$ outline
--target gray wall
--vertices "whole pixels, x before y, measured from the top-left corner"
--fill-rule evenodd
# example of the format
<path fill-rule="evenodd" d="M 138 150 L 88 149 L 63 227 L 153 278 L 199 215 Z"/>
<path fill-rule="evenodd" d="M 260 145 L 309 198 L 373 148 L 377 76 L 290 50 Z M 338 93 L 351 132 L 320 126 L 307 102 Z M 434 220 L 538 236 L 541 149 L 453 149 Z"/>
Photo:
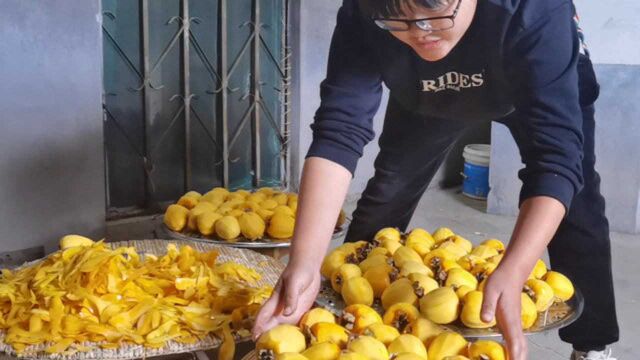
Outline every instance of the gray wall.
<path fill-rule="evenodd" d="M 300 96 L 294 103 L 293 119 L 292 170 L 292 181 L 296 187 L 305 155 L 313 138 L 309 126 L 313 121 L 313 117 L 320 103 L 319 86 L 325 75 L 330 41 L 335 26 L 336 14 L 343 0 L 326 0 L 322 1 L 300 0 L 294 2 L 293 14 L 294 20 L 293 34 L 295 83 L 294 93 Z M 431 186 L 443 185 L 448 186 L 461 182 L 460 172 L 463 166 L 462 151 L 464 144 L 475 142 L 486 143 L 490 140 L 490 125 L 486 123 L 471 131 L 461 139 L 458 145 L 454 148 L 443 166 L 433 179 Z M 374 128 L 377 136 L 366 148 L 363 156 L 359 163 L 349 191 L 350 196 L 357 197 L 364 189 L 369 179 L 374 174 L 373 163 L 378 152 L 378 136 L 382 128 L 388 93 L 385 91 L 381 106 L 374 120 Z"/>
<path fill-rule="evenodd" d="M 581 22 L 584 29 L 601 88 L 601 95 L 596 104 L 596 152 L 597 162 L 596 167 L 602 178 L 601 191 L 607 201 L 607 213 L 613 230 L 634 233 L 640 233 L 640 159 L 634 155 L 640 153 L 640 125 L 638 118 L 640 107 L 640 49 L 637 45 L 640 34 L 640 2 L 633 0 L 608 0 L 604 1 L 578 2 L 578 9 L 581 15 Z M 488 202 L 488 212 L 496 214 L 517 214 L 517 197 L 522 183 L 516 178 L 516 171 L 522 167 L 514 142 L 505 127 L 495 123 L 492 130 L 492 159 L 490 175 L 491 191 Z"/>
<path fill-rule="evenodd" d="M 640 2 L 636 0 L 610 0 L 584 1 L 574 0 L 581 18 L 580 20 L 587 37 L 587 42 L 591 52 L 592 59 L 599 64 L 634 65 L 640 65 L 640 48 L 638 44 L 640 36 Z"/>
<path fill-rule="evenodd" d="M 293 121 L 294 125 L 292 138 L 298 139 L 292 148 L 292 181 L 296 184 L 307 151 L 313 138 L 309 126 L 320 103 L 319 86 L 326 73 L 326 66 L 331 36 L 335 26 L 337 11 L 343 0 L 325 0 L 321 1 L 305 0 L 295 1 L 300 8 L 294 10 L 294 14 L 300 17 L 295 19 L 293 31 L 297 36 L 294 40 L 294 64 L 296 84 L 298 88 L 295 93 L 299 94 L 299 99 L 294 104 Z M 350 194 L 359 194 L 364 188 L 367 181 L 373 174 L 373 161 L 379 149 L 376 138 L 366 148 L 351 185 Z M 381 131 L 385 100 L 374 120 L 376 135 Z"/>
<path fill-rule="evenodd" d="M 0 6 L 0 203 L 0 251 L 10 251 L 42 245 L 52 250 L 61 235 L 74 232 L 99 237 L 104 233 L 105 212 L 101 98 L 102 90 L 102 51 L 99 0 L 38 1 L 34 0 L 2 0 Z"/>

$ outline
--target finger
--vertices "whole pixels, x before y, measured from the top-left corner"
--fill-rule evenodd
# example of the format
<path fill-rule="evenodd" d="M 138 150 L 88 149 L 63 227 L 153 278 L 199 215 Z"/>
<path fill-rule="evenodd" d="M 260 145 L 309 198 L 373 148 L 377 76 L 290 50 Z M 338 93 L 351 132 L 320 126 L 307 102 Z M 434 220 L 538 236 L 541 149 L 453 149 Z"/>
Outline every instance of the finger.
<path fill-rule="evenodd" d="M 312 281 L 312 283 L 307 286 L 301 286 L 301 289 L 298 294 L 297 299 L 297 303 L 296 308 L 290 315 L 286 315 L 284 311 L 280 312 L 278 318 L 278 322 L 281 323 L 297 324 L 302 317 L 313 305 L 317 297 L 319 290 L 319 281 Z M 303 280 L 302 284 L 306 284 Z M 283 303 L 283 307 L 285 306 Z"/>
<path fill-rule="evenodd" d="M 264 303 L 256 317 L 256 324 L 259 320 L 263 320 L 266 318 L 273 317 L 277 312 L 278 305 L 281 301 L 282 295 L 282 279 L 279 279 L 275 286 L 269 299 Z"/>
<path fill-rule="evenodd" d="M 281 291 L 274 291 L 269 299 L 265 302 L 256 316 L 255 324 L 252 330 L 252 334 L 255 341 L 265 330 L 269 329 L 270 321 L 275 316 L 278 306 L 281 301 Z"/>
<path fill-rule="evenodd" d="M 501 297 L 499 305 L 499 325 L 502 332 L 507 343 L 507 349 L 511 360 L 527 360 L 527 342 L 522 329 L 521 316 L 521 310 L 520 297 L 518 296 L 509 295 Z"/>
<path fill-rule="evenodd" d="M 299 297 L 303 289 L 303 284 L 299 281 L 293 280 L 288 282 L 284 288 L 284 292 L 285 302 L 284 300 L 285 308 L 283 314 L 286 316 L 290 316 L 297 310 Z"/>
<path fill-rule="evenodd" d="M 488 283 L 483 296 L 483 301 L 481 315 L 482 321 L 486 323 L 490 323 L 494 320 L 497 306 L 500 297 L 500 293 L 491 286 L 491 283 Z"/>

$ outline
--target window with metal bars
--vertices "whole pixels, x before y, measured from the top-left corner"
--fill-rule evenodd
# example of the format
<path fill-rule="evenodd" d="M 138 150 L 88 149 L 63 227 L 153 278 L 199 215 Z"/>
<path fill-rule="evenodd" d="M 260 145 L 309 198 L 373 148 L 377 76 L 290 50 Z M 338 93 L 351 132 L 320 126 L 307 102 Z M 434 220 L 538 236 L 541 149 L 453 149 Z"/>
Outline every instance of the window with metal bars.
<path fill-rule="evenodd" d="M 176 199 L 189 189 L 204 192 L 215 186 L 225 186 L 233 189 L 266 186 L 287 187 L 289 162 L 288 152 L 289 74 L 288 0 L 102 0 L 104 59 L 104 123 L 108 218 L 116 218 L 160 211 L 163 205 Z"/>

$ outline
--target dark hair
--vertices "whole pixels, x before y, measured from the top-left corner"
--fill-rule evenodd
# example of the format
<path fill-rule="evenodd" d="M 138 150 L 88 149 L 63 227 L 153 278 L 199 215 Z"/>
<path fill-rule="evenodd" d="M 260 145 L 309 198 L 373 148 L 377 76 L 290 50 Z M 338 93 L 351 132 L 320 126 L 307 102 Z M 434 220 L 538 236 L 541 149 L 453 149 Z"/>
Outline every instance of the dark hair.
<path fill-rule="evenodd" d="M 404 10 L 408 8 L 412 10 L 416 7 L 422 7 L 434 10 L 440 9 L 450 4 L 454 0 L 358 0 L 362 11 L 366 16 L 373 17 L 396 17 L 406 15 Z"/>

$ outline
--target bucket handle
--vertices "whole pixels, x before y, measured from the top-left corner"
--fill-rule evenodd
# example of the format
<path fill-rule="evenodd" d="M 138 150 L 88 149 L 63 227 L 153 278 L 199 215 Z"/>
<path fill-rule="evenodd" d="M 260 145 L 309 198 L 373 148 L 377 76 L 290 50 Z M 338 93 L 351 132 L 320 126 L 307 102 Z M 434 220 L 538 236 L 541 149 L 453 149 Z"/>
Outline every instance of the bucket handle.
<path fill-rule="evenodd" d="M 465 172 L 460 172 L 460 175 L 464 178 L 462 179 L 466 179 L 469 177 L 465 174 L 463 173 Z"/>

